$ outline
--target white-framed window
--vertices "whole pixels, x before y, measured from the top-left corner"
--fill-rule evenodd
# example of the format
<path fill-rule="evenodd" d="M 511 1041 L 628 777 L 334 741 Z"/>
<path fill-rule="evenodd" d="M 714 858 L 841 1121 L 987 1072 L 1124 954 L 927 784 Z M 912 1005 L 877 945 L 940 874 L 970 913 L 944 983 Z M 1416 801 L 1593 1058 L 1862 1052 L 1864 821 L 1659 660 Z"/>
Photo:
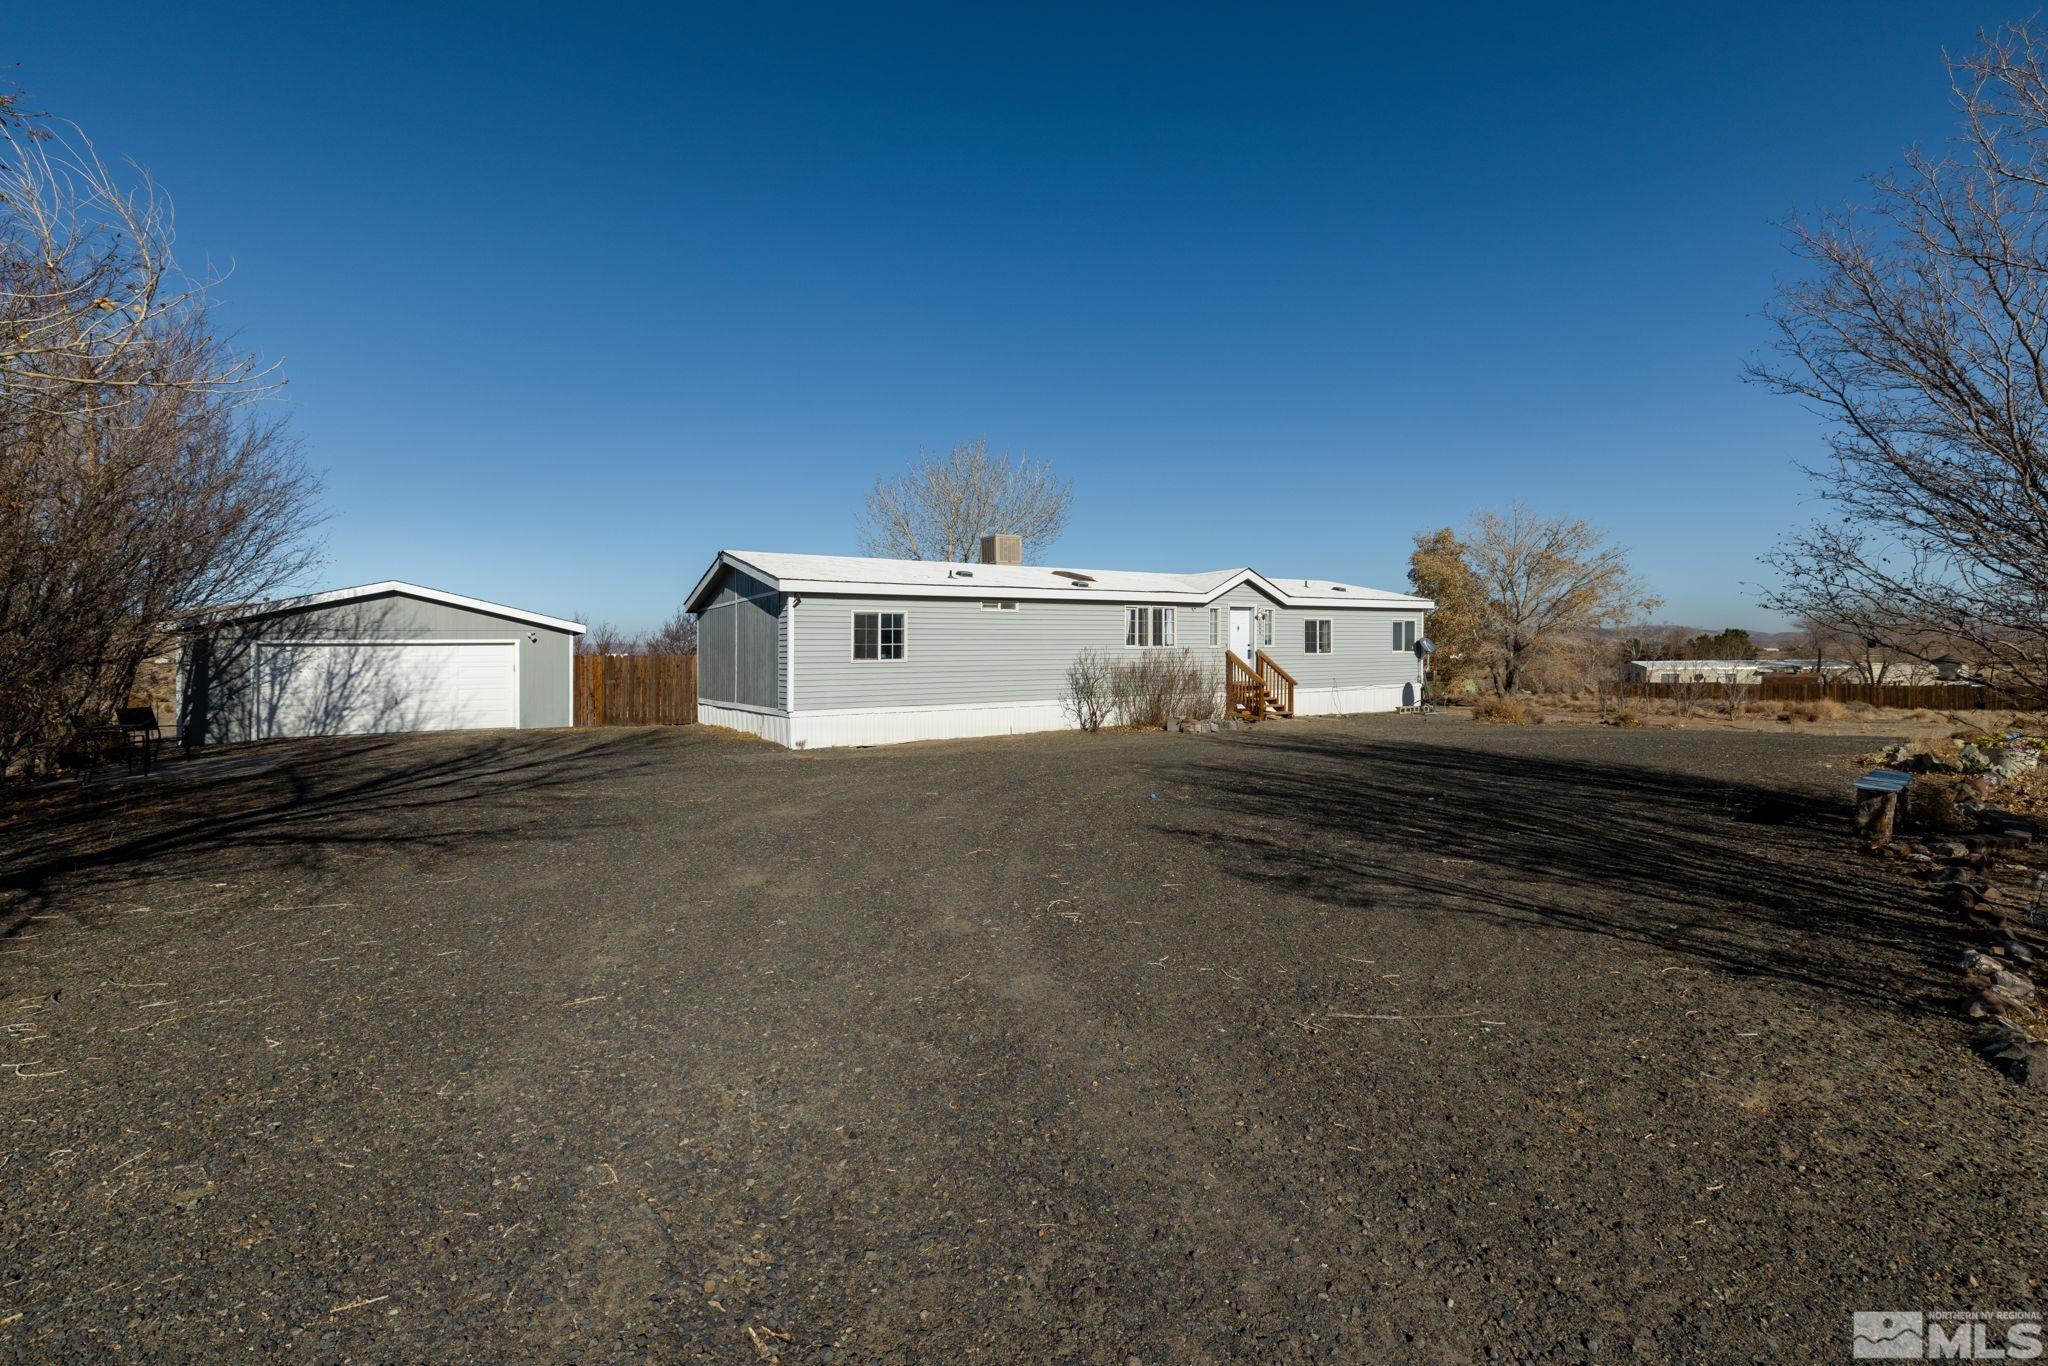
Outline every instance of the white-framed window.
<path fill-rule="evenodd" d="M 998 611 L 1013 612 L 1018 609 L 1018 603 L 1014 600 L 990 601 L 985 599 L 980 605 L 982 611 Z"/>
<path fill-rule="evenodd" d="M 1215 607 L 1208 608 L 1209 645 L 1214 648 L 1220 644 L 1220 609 Z"/>
<path fill-rule="evenodd" d="M 1395 652 L 1413 652 L 1416 640 L 1416 622 L 1412 620 L 1400 620 L 1392 623 L 1392 647 Z"/>
<path fill-rule="evenodd" d="M 1175 639 L 1175 624 L 1176 609 L 1168 607 L 1128 607 L 1127 612 L 1126 646 L 1140 648 L 1159 648 L 1173 646 Z"/>
<path fill-rule="evenodd" d="M 902 660 L 905 652 L 905 615 L 900 612 L 855 612 L 852 616 L 852 659 L 856 662 L 881 662 Z"/>
<path fill-rule="evenodd" d="M 1273 609 L 1264 609 L 1259 612 L 1259 644 L 1263 647 L 1270 647 L 1273 643 Z"/>
<path fill-rule="evenodd" d="M 1304 653 L 1309 654 L 1328 654 L 1332 652 L 1331 637 L 1331 618 L 1311 618 L 1304 620 Z"/>

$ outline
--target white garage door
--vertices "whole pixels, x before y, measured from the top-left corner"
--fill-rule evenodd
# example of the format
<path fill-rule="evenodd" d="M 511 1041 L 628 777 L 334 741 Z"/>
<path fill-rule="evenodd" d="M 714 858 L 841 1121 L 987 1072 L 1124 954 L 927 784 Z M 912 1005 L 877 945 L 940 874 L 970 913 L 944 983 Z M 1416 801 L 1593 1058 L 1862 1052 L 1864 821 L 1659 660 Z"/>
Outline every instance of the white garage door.
<path fill-rule="evenodd" d="M 509 727 L 518 725 L 517 647 L 514 643 L 480 642 L 337 643 L 260 644 L 257 653 L 257 735 L 262 738 Z"/>

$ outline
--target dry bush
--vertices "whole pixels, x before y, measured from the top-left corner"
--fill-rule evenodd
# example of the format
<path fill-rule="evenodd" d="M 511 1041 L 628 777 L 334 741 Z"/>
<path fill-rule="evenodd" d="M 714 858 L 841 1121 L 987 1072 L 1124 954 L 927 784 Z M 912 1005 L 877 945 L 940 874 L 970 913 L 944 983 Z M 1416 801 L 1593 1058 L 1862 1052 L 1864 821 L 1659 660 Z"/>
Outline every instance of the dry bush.
<path fill-rule="evenodd" d="M 1945 834 L 1961 834 L 1969 832 L 1973 827 L 1971 820 L 1960 811 L 1961 791 L 1959 782 L 1922 774 L 1909 790 L 1908 807 L 1911 820 L 1922 829 Z"/>
<path fill-rule="evenodd" d="M 1146 651 L 1108 666 L 1107 690 L 1108 711 L 1120 725 L 1157 728 L 1172 720 L 1195 721 L 1213 719 L 1221 709 L 1221 681 L 1217 670 L 1185 648 L 1173 650 Z"/>
<path fill-rule="evenodd" d="M 1062 705 L 1069 718 L 1084 732 L 1094 732 L 1099 730 L 1111 711 L 1111 680 L 1116 665 L 1099 651 L 1085 650 L 1076 657 L 1067 670 Z"/>
<path fill-rule="evenodd" d="M 1641 728 L 1645 723 L 1643 715 L 1634 710 L 1625 708 L 1614 711 L 1609 717 L 1606 723 L 1616 727 L 1626 729 Z"/>
<path fill-rule="evenodd" d="M 1517 699 L 1508 697 L 1489 697 L 1475 704 L 1473 714 L 1474 720 L 1482 723 L 1512 725 L 1528 725 L 1540 723 L 1540 717 L 1525 703 Z"/>

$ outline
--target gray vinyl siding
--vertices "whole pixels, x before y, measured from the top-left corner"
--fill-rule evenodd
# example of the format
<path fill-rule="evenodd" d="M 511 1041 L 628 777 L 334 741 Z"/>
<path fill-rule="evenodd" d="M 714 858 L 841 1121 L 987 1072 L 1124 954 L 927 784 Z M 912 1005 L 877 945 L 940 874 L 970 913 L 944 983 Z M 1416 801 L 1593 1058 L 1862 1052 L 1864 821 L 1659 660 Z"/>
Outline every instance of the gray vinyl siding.
<path fill-rule="evenodd" d="M 984 611 L 977 600 L 921 598 L 856 598 L 806 594 L 796 608 L 796 637 L 793 655 L 797 712 L 976 703 L 1051 702 L 1060 698 L 1068 665 L 1081 649 L 1123 650 L 1124 610 L 1122 602 L 1068 603 L 1024 600 L 1014 612 Z M 864 611 L 901 612 L 905 616 L 904 659 L 856 662 L 852 659 L 852 615 Z"/>
<path fill-rule="evenodd" d="M 784 598 L 766 585 L 738 570 L 729 570 L 698 620 L 698 695 L 701 700 L 762 708 L 779 708 L 786 705 L 786 684 L 782 661 L 782 645 Z"/>
<path fill-rule="evenodd" d="M 571 726 L 574 634 L 438 602 L 394 594 L 381 597 L 306 609 L 228 625 L 189 639 L 181 653 L 179 713 L 181 733 L 193 743 L 220 743 L 253 739 L 257 729 L 253 647 L 258 644 L 285 644 L 324 641 L 515 640 L 518 653 L 521 726 L 528 728 Z"/>
<path fill-rule="evenodd" d="M 795 645 L 792 658 L 798 714 L 833 710 L 1057 701 L 1063 694 L 1068 664 L 1089 647 L 1119 658 L 1139 653 L 1125 644 L 1127 607 L 1147 604 L 1138 599 L 1022 600 L 1014 612 L 984 610 L 977 599 L 847 597 L 807 594 L 795 608 Z M 1414 654 L 1396 654 L 1391 647 L 1391 622 L 1397 618 L 1420 619 L 1414 611 L 1338 607 L 1326 612 L 1284 608 L 1247 583 L 1204 605 L 1176 604 L 1175 642 L 1211 662 L 1220 677 L 1228 638 L 1228 607 L 1245 606 L 1276 611 L 1272 655 L 1304 688 L 1407 683 L 1420 677 Z M 852 617 L 866 611 L 900 612 L 905 616 L 904 659 L 889 661 L 852 660 Z M 1333 655 L 1305 656 L 1301 619 L 1317 615 L 1332 617 Z M 1209 607 L 1219 609 L 1218 645 L 1209 645 Z"/>
<path fill-rule="evenodd" d="M 1423 613 L 1412 609 L 1360 608 L 1339 603 L 1328 607 L 1301 608 L 1280 606 L 1259 588 L 1247 583 L 1232 589 L 1211 604 L 1218 609 L 1218 647 L 1212 652 L 1219 668 L 1229 639 L 1228 608 L 1243 607 L 1274 612 L 1272 642 L 1259 645 L 1305 689 L 1394 685 L 1418 682 L 1421 676 L 1419 661 L 1412 651 L 1395 652 L 1392 647 L 1392 623 L 1398 620 L 1416 621 L 1418 637 L 1422 634 Z M 1305 649 L 1304 620 L 1330 618 L 1332 654 L 1308 655 Z M 1183 644 L 1208 646 L 1208 608 L 1198 610 L 1191 630 L 1185 608 L 1179 638 Z"/>
<path fill-rule="evenodd" d="M 1291 674 L 1302 689 L 1406 684 L 1421 681 L 1420 662 L 1412 650 L 1396 651 L 1391 640 L 1394 621 L 1416 621 L 1418 638 L 1422 635 L 1422 614 L 1415 611 L 1390 611 L 1382 609 L 1324 609 L 1282 608 L 1276 616 L 1274 638 L 1269 650 L 1276 662 Z M 1304 621 L 1324 618 L 1331 621 L 1331 653 L 1310 655 L 1306 651 Z"/>

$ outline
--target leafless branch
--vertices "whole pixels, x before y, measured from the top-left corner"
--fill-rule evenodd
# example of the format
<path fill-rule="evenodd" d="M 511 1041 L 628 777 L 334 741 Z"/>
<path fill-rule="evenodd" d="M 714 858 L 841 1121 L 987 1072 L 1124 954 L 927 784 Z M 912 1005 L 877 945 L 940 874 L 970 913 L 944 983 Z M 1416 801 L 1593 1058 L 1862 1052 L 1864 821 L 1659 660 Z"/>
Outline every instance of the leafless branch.
<path fill-rule="evenodd" d="M 1072 488 L 1045 463 L 990 454 L 985 440 L 977 440 L 940 457 L 924 452 L 901 475 L 877 478 L 867 497 L 860 528 L 863 545 L 869 555 L 959 563 L 974 559 L 981 536 L 995 532 L 1021 535 L 1028 555 L 1053 543 L 1064 530 L 1072 507 Z"/>

